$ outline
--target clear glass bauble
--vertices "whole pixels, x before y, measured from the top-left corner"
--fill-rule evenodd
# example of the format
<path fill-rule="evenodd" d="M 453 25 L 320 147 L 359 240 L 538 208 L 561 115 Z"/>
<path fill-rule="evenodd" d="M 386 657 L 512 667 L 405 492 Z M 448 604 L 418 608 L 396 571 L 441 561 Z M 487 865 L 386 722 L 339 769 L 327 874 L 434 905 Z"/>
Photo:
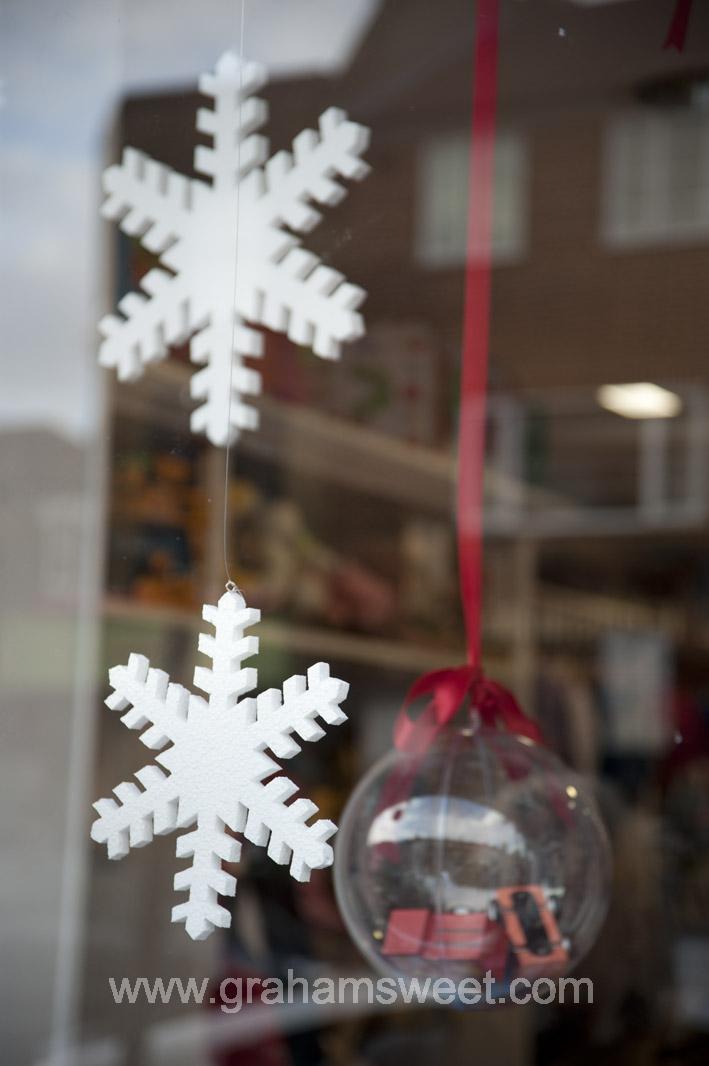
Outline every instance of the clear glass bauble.
<path fill-rule="evenodd" d="M 593 943 L 607 911 L 611 873 L 610 846 L 590 787 L 544 747 L 502 731 L 475 726 L 447 728 L 422 756 L 393 750 L 373 767 L 353 793 L 342 816 L 336 845 L 335 884 L 340 909 L 354 942 L 378 971 L 388 976 L 481 978 L 490 972 L 496 982 L 507 983 L 514 977 L 554 977 L 572 970 Z"/>

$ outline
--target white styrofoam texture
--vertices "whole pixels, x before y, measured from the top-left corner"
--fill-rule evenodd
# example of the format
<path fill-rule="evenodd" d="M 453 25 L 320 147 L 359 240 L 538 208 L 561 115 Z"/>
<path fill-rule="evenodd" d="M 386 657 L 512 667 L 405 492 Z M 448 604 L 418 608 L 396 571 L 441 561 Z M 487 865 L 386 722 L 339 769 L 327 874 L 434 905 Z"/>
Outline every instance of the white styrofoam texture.
<path fill-rule="evenodd" d="M 369 143 L 369 129 L 348 120 L 345 112 L 331 107 L 320 116 L 318 133 L 306 128 L 293 141 L 293 153 L 281 150 L 266 162 L 270 142 L 256 132 L 267 119 L 266 102 L 252 95 L 267 81 L 265 69 L 226 52 L 217 63 L 215 73 L 200 77 L 200 92 L 213 98 L 214 108 L 198 110 L 197 129 L 211 138 L 213 147 L 197 146 L 194 167 L 210 181 L 188 179 L 133 148 L 126 148 L 121 162 L 104 172 L 105 201 L 101 212 L 156 255 L 167 269 L 153 268 L 141 281 L 142 292 L 131 292 L 118 303 L 120 314 L 104 316 L 99 328 L 103 337 L 99 357 L 100 365 L 116 368 L 120 380 L 133 380 L 142 374 L 146 364 L 165 358 L 169 345 L 182 343 L 191 336 L 191 360 L 204 366 L 192 376 L 191 395 L 199 403 L 191 417 L 192 429 L 219 445 L 235 438 L 241 429 L 258 427 L 258 412 L 244 399 L 260 392 L 260 373 L 244 365 L 243 358 L 261 356 L 264 340 L 254 324 L 278 331 L 324 358 L 338 359 L 342 344 L 363 334 L 363 321 L 357 310 L 366 293 L 302 248 L 295 234 L 309 232 L 322 217 L 313 204 L 335 205 L 347 194 L 336 178 L 363 179 L 370 170 L 360 157 Z"/>
<path fill-rule="evenodd" d="M 131 848 L 149 844 L 155 834 L 196 827 L 177 839 L 177 857 L 191 859 L 190 865 L 175 876 L 175 890 L 188 890 L 188 900 L 173 908 L 172 921 L 184 921 L 190 937 L 203 940 L 216 926 L 229 926 L 230 912 L 218 903 L 217 895 L 235 895 L 236 879 L 222 868 L 222 861 L 236 862 L 242 846 L 225 828 L 267 848 L 269 856 L 279 864 L 289 863 L 292 877 L 307 882 L 312 869 L 330 866 L 334 855 L 327 841 L 337 829 L 330 820 L 308 821 L 318 808 L 304 797 L 287 804 L 298 788 L 285 776 L 271 776 L 281 768 L 268 752 L 280 759 L 289 759 L 301 750 L 292 735 L 315 742 L 325 734 L 315 717 L 336 726 L 347 719 L 340 706 L 347 694 L 348 684 L 331 676 L 325 663 L 313 665 L 306 676 L 290 676 L 281 690 L 271 689 L 253 698 L 241 698 L 257 685 L 257 671 L 241 664 L 258 651 L 258 638 L 244 635 L 244 630 L 258 621 L 261 613 L 247 608 L 237 592 L 224 593 L 217 607 L 204 605 L 203 616 L 215 629 L 214 635 L 200 634 L 198 649 L 212 660 L 212 668 L 197 666 L 194 675 L 194 685 L 209 695 L 207 700 L 170 681 L 166 672 L 151 668 L 145 656 L 131 654 L 127 665 L 113 667 L 108 674 L 114 691 L 106 702 L 111 709 L 124 712 L 121 720 L 129 729 L 144 730 L 139 737 L 148 748 L 161 751 L 154 761 L 135 773 L 140 785 L 127 781 L 114 788 L 115 798 L 103 798 L 93 804 L 99 815 L 90 832 L 93 840 L 107 845 L 109 858 L 123 858 Z"/>

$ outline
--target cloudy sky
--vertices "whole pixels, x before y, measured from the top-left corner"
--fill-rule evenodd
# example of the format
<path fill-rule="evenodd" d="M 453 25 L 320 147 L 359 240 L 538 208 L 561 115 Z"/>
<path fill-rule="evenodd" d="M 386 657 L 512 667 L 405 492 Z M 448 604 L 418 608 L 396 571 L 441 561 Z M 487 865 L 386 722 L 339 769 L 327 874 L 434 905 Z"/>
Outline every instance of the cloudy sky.
<path fill-rule="evenodd" d="M 0 246 L 0 305 L 2 309 L 2 385 L 0 389 L 0 426 L 48 426 L 79 439 L 94 428 L 102 372 L 96 369 L 97 320 L 107 307 L 106 228 L 98 218 L 101 167 L 105 158 L 106 134 L 119 98 L 126 92 L 190 84 L 227 48 L 238 44 L 241 0 L 5 0 L 0 6 L 0 74 L 3 98 L 0 107 L 0 199 L 2 224 Z M 377 0 L 245 0 L 245 56 L 265 62 L 273 74 L 332 69 L 347 63 L 377 7 Z"/>

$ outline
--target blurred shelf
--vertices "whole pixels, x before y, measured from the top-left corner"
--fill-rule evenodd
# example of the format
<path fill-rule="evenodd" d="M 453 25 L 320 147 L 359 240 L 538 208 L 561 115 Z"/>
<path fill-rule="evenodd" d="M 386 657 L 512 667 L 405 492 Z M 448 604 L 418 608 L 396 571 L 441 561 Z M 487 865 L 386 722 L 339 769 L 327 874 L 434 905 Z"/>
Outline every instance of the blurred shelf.
<path fill-rule="evenodd" d="M 541 640 L 555 644 L 597 639 L 602 633 L 614 630 L 633 631 L 655 631 L 664 633 L 677 646 L 703 652 L 709 651 L 709 622 L 680 606 L 655 603 L 641 599 L 608 594 L 601 594 L 544 586 L 539 594 L 539 632 Z"/>
<path fill-rule="evenodd" d="M 263 395 L 253 400 L 260 412 L 260 430 L 244 433 L 240 438 L 233 469 L 238 474 L 240 454 L 282 464 L 295 476 L 312 477 L 339 487 L 452 518 L 455 509 L 456 463 L 453 453 L 414 444 L 310 407 L 285 402 Z M 575 538 L 581 536 L 645 536 L 701 526 L 707 520 L 703 510 L 675 508 L 665 513 L 649 513 L 640 506 L 589 506 L 548 488 L 528 484 L 490 464 L 486 464 L 484 514 L 486 534 L 493 537 Z M 189 437 L 189 418 L 194 405 L 189 393 L 192 364 L 168 360 L 147 368 L 138 388 L 115 383 L 115 411 L 122 417 Z"/>
<path fill-rule="evenodd" d="M 452 512 L 454 498 L 455 468 L 453 456 L 434 449 L 415 445 L 313 409 L 261 396 L 254 401 L 260 412 L 260 429 L 256 432 L 244 432 L 238 446 L 244 454 L 280 461 L 287 455 L 289 466 L 298 472 L 336 483 L 340 486 L 429 510 Z M 115 411 L 120 416 L 179 433 L 189 434 L 189 417 L 194 404 L 189 395 L 189 381 L 193 366 L 169 360 L 149 368 L 141 380 L 140 388 L 115 383 Z"/>
<path fill-rule="evenodd" d="M 266 620 L 258 624 L 253 633 L 266 644 L 294 653 L 373 666 L 397 671 L 414 673 L 443 668 L 465 660 L 464 648 L 432 648 L 407 642 L 342 632 L 324 627 Z M 142 624 L 154 624 L 197 632 L 205 625 L 198 608 L 190 609 L 137 603 L 126 597 L 108 596 L 104 599 L 103 618 Z"/>
<path fill-rule="evenodd" d="M 420 510 L 451 516 L 455 511 L 456 461 L 454 453 L 414 444 L 307 406 L 298 405 L 263 395 L 253 400 L 260 413 L 260 430 L 242 433 L 233 469 L 238 473 L 238 453 L 282 464 L 296 476 L 303 475 Z M 642 536 L 703 529 L 709 520 L 706 505 L 689 503 L 650 510 L 638 502 L 615 506 L 585 503 L 549 488 L 530 484 L 486 462 L 484 516 L 486 534 L 495 537 L 574 538 L 579 537 Z M 122 417 L 189 437 L 189 420 L 194 404 L 188 391 L 193 365 L 172 359 L 148 367 L 138 387 L 114 383 L 114 410 Z"/>
<path fill-rule="evenodd" d="M 705 620 L 692 617 L 686 611 L 634 598 L 592 593 L 549 586 L 539 587 L 536 596 L 536 641 L 542 645 L 571 646 L 595 643 L 602 634 L 611 631 L 658 631 L 664 633 L 678 646 L 709 652 L 709 625 Z M 442 668 L 464 661 L 466 653 L 462 647 L 438 648 L 410 642 L 344 632 L 321 626 L 266 620 L 258 624 L 258 634 L 266 643 L 290 652 L 405 672 L 421 672 Z M 126 597 L 106 596 L 103 609 L 104 618 L 160 625 L 197 632 L 203 625 L 198 608 L 192 609 L 138 603 Z M 514 644 L 518 620 L 513 609 L 502 604 L 488 609 L 484 621 L 484 638 L 497 658 L 504 648 Z"/>
<path fill-rule="evenodd" d="M 335 480 L 341 486 L 426 510 L 452 512 L 454 501 L 455 467 L 452 456 L 436 450 L 407 443 L 396 438 L 311 409 L 287 404 L 264 397 L 261 402 L 261 430 L 248 445 L 249 449 L 275 459 L 286 455 L 295 470 L 326 480 Z"/>

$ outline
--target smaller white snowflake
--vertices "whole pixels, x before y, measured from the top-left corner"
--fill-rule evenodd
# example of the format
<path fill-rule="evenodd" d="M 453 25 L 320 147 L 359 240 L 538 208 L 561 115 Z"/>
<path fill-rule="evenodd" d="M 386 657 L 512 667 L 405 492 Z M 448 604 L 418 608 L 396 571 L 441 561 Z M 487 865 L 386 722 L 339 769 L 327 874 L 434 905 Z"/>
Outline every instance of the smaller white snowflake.
<path fill-rule="evenodd" d="M 103 798 L 93 804 L 99 815 L 90 832 L 93 840 L 107 845 L 109 859 L 123 858 L 131 847 L 147 846 L 155 835 L 197 826 L 177 839 L 177 857 L 191 857 L 191 864 L 174 877 L 175 890 L 189 890 L 188 900 L 173 908 L 172 921 L 184 921 L 190 937 L 204 940 L 216 926 L 229 927 L 232 915 L 218 901 L 218 895 L 236 895 L 236 879 L 222 868 L 222 862 L 237 862 L 242 846 L 225 828 L 269 849 L 267 854 L 278 864 L 289 864 L 294 879 L 308 881 L 311 870 L 331 865 L 334 853 L 327 841 L 337 830 L 329 819 L 307 823 L 318 807 L 304 797 L 287 804 L 298 788 L 286 776 L 272 776 L 281 768 L 268 752 L 287 760 L 301 750 L 292 733 L 307 741 L 318 741 L 325 733 L 315 719 L 337 726 L 347 719 L 340 706 L 347 694 L 348 684 L 330 676 L 328 664 L 314 664 L 305 676 L 290 676 L 281 690 L 271 689 L 253 698 L 241 698 L 257 685 L 257 670 L 242 667 L 242 661 L 258 652 L 258 638 L 244 635 L 244 630 L 260 620 L 260 611 L 246 608 L 243 598 L 233 590 L 222 595 L 218 606 L 204 605 L 203 616 L 215 629 L 214 635 L 200 634 L 198 648 L 212 660 L 212 667 L 195 667 L 194 684 L 209 696 L 206 700 L 171 682 L 165 672 L 150 668 L 147 658 L 132 653 L 127 664 L 113 667 L 108 674 L 114 691 L 105 703 L 113 710 L 124 711 L 121 721 L 130 729 L 143 730 L 139 739 L 149 748 L 163 752 L 155 758 L 168 773 L 151 763 L 135 774 L 142 787 L 127 781 L 113 789 L 117 799 Z"/>
<path fill-rule="evenodd" d="M 103 339 L 98 357 L 102 366 L 115 367 L 121 380 L 133 380 L 142 374 L 146 364 L 165 358 L 169 346 L 191 339 L 191 361 L 203 367 L 191 379 L 191 396 L 199 402 L 190 419 L 193 432 L 204 432 L 213 444 L 224 444 L 244 429 L 256 429 L 259 413 L 246 399 L 260 391 L 261 376 L 243 360 L 263 355 L 263 337 L 254 325 L 280 332 L 324 358 L 338 359 L 342 343 L 357 339 L 365 331 L 358 309 L 366 293 L 302 247 L 296 234 L 310 232 L 322 217 L 315 205 L 336 205 L 347 193 L 337 178 L 360 181 L 370 170 L 361 157 L 369 142 L 369 131 L 332 106 L 319 117 L 319 132 L 305 129 L 293 141 L 293 152 L 279 151 L 268 160 L 269 140 L 256 132 L 267 119 L 267 104 L 253 94 L 266 82 L 265 68 L 227 53 L 219 59 L 214 73 L 200 77 L 199 92 L 212 98 L 214 107 L 198 109 L 197 127 L 213 144 L 195 148 L 194 167 L 209 180 L 189 179 L 128 146 L 121 161 L 103 173 L 107 197 L 101 212 L 159 257 L 163 268 L 153 268 L 141 281 L 142 292 L 128 293 L 118 304 L 120 315 L 110 314 L 99 323 Z"/>

